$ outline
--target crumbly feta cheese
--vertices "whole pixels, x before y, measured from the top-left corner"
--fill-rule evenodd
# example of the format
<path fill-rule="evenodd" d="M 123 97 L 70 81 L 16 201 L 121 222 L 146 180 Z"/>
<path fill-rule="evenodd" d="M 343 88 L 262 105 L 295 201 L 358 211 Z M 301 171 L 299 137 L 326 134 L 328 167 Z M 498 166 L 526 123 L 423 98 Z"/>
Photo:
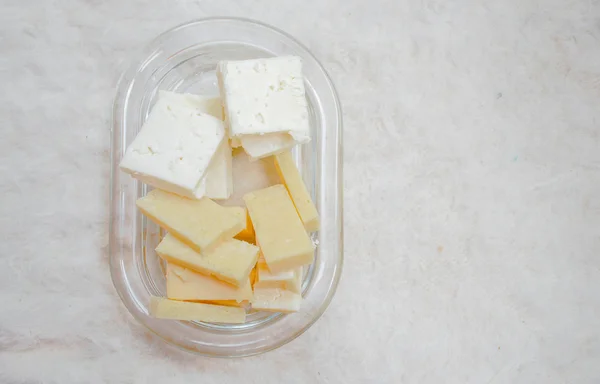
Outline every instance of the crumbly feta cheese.
<path fill-rule="evenodd" d="M 233 191 L 232 168 L 232 151 L 226 138 L 219 147 L 206 171 L 205 177 L 199 183 L 194 193 L 197 198 L 204 196 L 214 199 L 226 199 L 230 197 Z M 211 97 L 189 94 L 183 94 L 167 91 L 159 91 L 159 98 L 166 98 L 176 103 L 187 104 L 218 119 L 223 120 L 223 109 L 220 97 Z"/>
<path fill-rule="evenodd" d="M 196 190 L 218 148 L 226 137 L 222 121 L 188 104 L 177 102 L 169 98 L 159 98 L 139 133 L 127 150 L 120 164 L 121 169 L 144 182 L 153 186 L 185 197 L 196 198 L 203 197 L 196 194 Z"/>
<path fill-rule="evenodd" d="M 301 143 L 309 142 L 310 138 L 308 115 L 301 61 L 299 57 L 291 56 L 241 61 L 224 61 L 219 63 L 217 71 L 226 118 L 226 122 L 231 139 L 246 135 L 274 133 L 289 133 L 296 142 Z"/>

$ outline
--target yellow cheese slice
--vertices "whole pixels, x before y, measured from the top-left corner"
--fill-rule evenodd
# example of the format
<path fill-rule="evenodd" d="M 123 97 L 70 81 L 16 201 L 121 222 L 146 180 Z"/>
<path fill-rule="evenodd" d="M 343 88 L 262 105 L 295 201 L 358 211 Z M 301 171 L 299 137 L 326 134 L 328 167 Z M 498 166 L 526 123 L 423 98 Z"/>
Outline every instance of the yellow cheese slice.
<path fill-rule="evenodd" d="M 167 264 L 166 280 L 167 296 L 169 299 L 193 301 L 231 301 L 240 302 L 251 299 L 253 295 L 252 287 L 248 278 L 244 285 L 239 288 L 216 279 L 216 278 L 198 273 L 184 267 L 171 263 Z"/>
<path fill-rule="evenodd" d="M 242 207 L 230 207 L 231 210 L 237 217 L 242 218 L 246 221 L 246 227 L 234 237 L 240 240 L 246 241 L 251 243 L 255 243 L 255 235 L 253 226 L 250 218 L 248 214 L 246 209 Z"/>
<path fill-rule="evenodd" d="M 165 319 L 190 320 L 218 323 L 232 323 L 239 324 L 245 322 L 246 313 L 243 308 L 229 307 L 202 303 L 178 301 L 152 296 L 150 302 L 150 314 L 157 318 Z"/>
<path fill-rule="evenodd" d="M 225 240 L 213 249 L 207 252 L 199 253 L 192 249 L 169 233 L 161 242 L 156 249 L 156 253 L 163 259 L 171 263 L 175 263 L 203 274 L 215 276 L 218 279 L 234 285 L 240 287 L 247 284 L 250 272 L 256 263 L 258 256 L 259 248 L 249 243 L 234 239 Z"/>
<path fill-rule="evenodd" d="M 290 195 L 298 213 L 305 227 L 308 232 L 316 232 L 319 228 L 319 216 L 316 208 L 312 200 L 304 182 L 292 158 L 291 152 L 288 151 L 274 156 L 275 165 L 281 180 L 285 185 Z"/>
<path fill-rule="evenodd" d="M 234 236 L 245 228 L 246 221 L 233 213 L 230 209 L 223 207 L 207 198 L 199 200 L 190 200 L 161 190 L 155 189 L 142 198 L 137 200 L 136 204 L 141 211 L 152 220 L 198 252 L 209 249 L 224 240 Z"/>
<path fill-rule="evenodd" d="M 301 293 L 301 288 L 303 267 L 298 267 L 292 270 L 283 271 L 278 273 L 271 273 L 266 264 L 257 263 L 257 280 L 254 284 L 254 288 L 276 288 L 285 289 L 295 293 Z"/>
<path fill-rule="evenodd" d="M 272 312 L 282 312 L 287 313 L 299 311 L 302 301 L 302 295 L 290 291 L 277 288 L 256 288 L 254 291 L 254 297 L 251 302 L 253 310 Z"/>
<path fill-rule="evenodd" d="M 261 251 L 271 272 L 276 273 L 280 271 L 289 270 L 304 265 L 312 263 L 314 256 L 314 247 L 299 217 L 286 189 L 283 185 L 276 185 L 246 194 L 244 199 L 255 230 L 257 244 L 260 244 Z"/>

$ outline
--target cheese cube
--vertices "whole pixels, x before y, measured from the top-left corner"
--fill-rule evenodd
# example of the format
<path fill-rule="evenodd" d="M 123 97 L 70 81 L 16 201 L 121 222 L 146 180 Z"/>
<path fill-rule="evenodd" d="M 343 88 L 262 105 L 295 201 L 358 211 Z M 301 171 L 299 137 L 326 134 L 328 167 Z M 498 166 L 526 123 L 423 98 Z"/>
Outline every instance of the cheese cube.
<path fill-rule="evenodd" d="M 255 243 L 255 235 L 253 226 L 250 218 L 248 214 L 246 209 L 242 207 L 231 207 L 232 212 L 237 216 L 246 220 L 246 227 L 234 237 L 240 240 L 246 241 L 250 243 Z"/>
<path fill-rule="evenodd" d="M 286 133 L 271 133 L 273 134 L 257 135 L 245 135 L 240 137 L 240 143 L 244 150 L 253 160 L 262 158 L 283 152 L 293 147 L 296 143 L 292 136 Z"/>
<path fill-rule="evenodd" d="M 232 193 L 233 188 L 232 171 L 232 155 L 231 148 L 227 139 L 225 139 L 218 148 L 212 160 L 198 186 L 195 193 L 196 196 L 205 196 L 214 199 L 227 199 Z M 166 91 L 160 91 L 158 96 L 181 104 L 186 104 L 200 111 L 208 114 L 220 120 L 223 120 L 223 109 L 220 97 L 211 97 L 189 94 L 182 94 Z"/>
<path fill-rule="evenodd" d="M 301 293 L 301 288 L 303 267 L 298 267 L 294 269 L 277 273 L 272 273 L 265 264 L 257 263 L 257 280 L 254 284 L 254 288 L 278 288 L 288 290 L 295 293 Z"/>
<path fill-rule="evenodd" d="M 200 181 L 204 176 L 217 150 L 226 137 L 223 122 L 186 103 L 175 102 L 170 98 L 159 98 L 139 133 L 126 151 L 120 164 L 120 168 L 134 177 L 157 188 L 191 198 L 201 198 L 203 191 L 196 191 Z"/>
<path fill-rule="evenodd" d="M 261 251 L 270 270 L 275 273 L 312 263 L 314 256 L 314 247 L 299 217 L 286 189 L 283 185 L 277 185 L 249 193 L 243 196 L 255 230 L 257 244 L 260 244 Z"/>
<path fill-rule="evenodd" d="M 225 61 L 218 63 L 217 74 L 226 117 L 226 124 L 228 128 L 230 137 L 235 138 L 245 135 L 276 133 L 289 133 L 296 142 L 303 143 L 310 141 L 308 112 L 301 61 L 299 57 L 290 56 L 241 61 Z"/>
<path fill-rule="evenodd" d="M 245 322 L 246 314 L 245 310 L 241 308 L 191 302 L 177 301 L 159 297 L 152 296 L 150 300 L 150 306 L 149 311 L 152 316 L 162 319 L 169 319 L 210 322 L 215 323 L 227 323 L 240 324 Z"/>
<path fill-rule="evenodd" d="M 136 204 L 141 211 L 153 221 L 177 237 L 198 252 L 209 249 L 224 240 L 234 236 L 245 228 L 246 221 L 232 213 L 230 209 L 221 206 L 206 197 L 200 200 L 191 200 L 160 190 L 153 190 L 144 197 L 137 200 Z"/>
<path fill-rule="evenodd" d="M 163 259 L 171 263 L 178 264 L 197 272 L 207 275 L 211 275 L 230 284 L 241 287 L 247 284 L 250 272 L 256 263 L 258 257 L 259 247 L 236 239 L 229 239 L 222 242 L 212 250 L 201 253 L 195 251 L 169 233 L 161 242 L 156 249 L 156 253 Z"/>
<path fill-rule="evenodd" d="M 304 224 L 305 228 L 308 232 L 313 232 L 319 230 L 319 216 L 316 208 L 312 200 L 304 182 L 293 160 L 291 152 L 288 151 L 274 156 L 276 168 L 281 180 L 285 185 L 295 206 L 299 216 Z"/>
<path fill-rule="evenodd" d="M 287 313 L 299 311 L 302 301 L 302 295 L 290 291 L 277 288 L 256 288 L 254 291 L 254 297 L 251 302 L 252 306 L 252 309 L 270 312 L 282 312 Z"/>
<path fill-rule="evenodd" d="M 250 300 L 253 296 L 252 288 L 248 278 L 246 283 L 240 287 L 236 287 L 218 280 L 210 276 L 204 275 L 173 263 L 167 263 L 166 281 L 167 297 L 170 299 L 182 300 L 211 301 L 216 304 L 221 304 L 221 301 L 230 301 L 241 302 L 245 300 Z"/>

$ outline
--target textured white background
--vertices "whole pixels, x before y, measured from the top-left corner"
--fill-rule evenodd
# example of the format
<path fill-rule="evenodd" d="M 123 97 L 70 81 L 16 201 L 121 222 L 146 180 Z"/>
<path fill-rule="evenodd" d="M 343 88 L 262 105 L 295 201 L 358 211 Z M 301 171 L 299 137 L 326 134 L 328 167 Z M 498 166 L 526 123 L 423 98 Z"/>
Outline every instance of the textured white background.
<path fill-rule="evenodd" d="M 599 383 L 600 379 L 600 7 L 599 0 L 451 0 L 209 1 L 109 0 L 65 1 L 1 0 L 0 15 L 0 383 L 361 383 Z M 233 361 L 206 359 L 172 350 L 138 326 L 121 304 L 111 284 L 107 262 L 107 240 L 110 106 L 118 76 L 131 51 L 166 29 L 190 19 L 218 15 L 253 17 L 284 29 L 306 44 L 324 64 L 337 86 L 344 109 L 345 268 L 338 293 L 324 317 L 298 340 L 266 355 Z"/>

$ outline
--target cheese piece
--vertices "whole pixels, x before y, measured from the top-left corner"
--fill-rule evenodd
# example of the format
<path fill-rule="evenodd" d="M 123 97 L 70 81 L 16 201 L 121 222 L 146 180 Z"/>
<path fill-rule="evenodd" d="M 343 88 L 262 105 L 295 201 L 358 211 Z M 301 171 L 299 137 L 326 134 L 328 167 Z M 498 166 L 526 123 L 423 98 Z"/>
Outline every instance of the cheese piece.
<path fill-rule="evenodd" d="M 171 98 L 159 98 L 137 136 L 127 149 L 119 166 L 123 171 L 144 182 L 155 187 L 190 198 L 199 198 L 203 195 L 195 193 L 200 181 L 204 176 L 217 150 L 226 137 L 223 122 L 185 103 L 174 102 Z"/>
<path fill-rule="evenodd" d="M 298 267 L 292 270 L 284 271 L 277 273 L 271 273 L 266 264 L 257 263 L 257 280 L 254 284 L 254 288 L 278 288 L 288 290 L 295 293 L 301 293 L 301 288 L 303 267 Z"/>
<path fill-rule="evenodd" d="M 316 208 L 312 200 L 304 182 L 293 160 L 291 152 L 288 151 L 274 156 L 275 165 L 281 180 L 286 187 L 306 230 L 313 233 L 319 229 L 319 216 Z"/>
<path fill-rule="evenodd" d="M 246 314 L 244 308 L 239 308 L 200 303 L 179 301 L 158 297 L 152 296 L 150 300 L 150 304 L 149 313 L 154 317 L 162 319 L 170 319 L 196 321 L 201 321 L 215 323 L 225 323 L 240 324 L 245 322 Z"/>
<path fill-rule="evenodd" d="M 245 228 L 246 221 L 238 217 L 227 208 L 221 206 L 206 197 L 200 200 L 191 200 L 160 190 L 153 190 L 144 197 L 137 200 L 136 204 L 141 211 L 153 221 L 184 242 L 198 252 L 209 249 L 224 240 L 232 237 Z"/>
<path fill-rule="evenodd" d="M 283 152 L 293 147 L 296 143 L 292 136 L 286 133 L 270 133 L 272 134 L 258 135 L 245 135 L 240 137 L 241 145 L 246 153 L 254 160 L 262 158 Z"/>
<path fill-rule="evenodd" d="M 246 241 L 250 243 L 255 243 L 255 234 L 253 226 L 250 218 L 248 214 L 246 209 L 242 207 L 231 207 L 232 212 L 237 216 L 245 220 L 246 222 L 246 227 L 234 237 L 240 240 Z"/>
<path fill-rule="evenodd" d="M 167 263 L 166 282 L 167 298 L 179 300 L 211 301 L 218 305 L 222 303 L 214 301 L 232 301 L 239 302 L 252 299 L 253 294 L 251 285 L 249 280 L 239 288 L 218 280 L 216 278 L 198 273 L 186 268 L 173 263 Z"/>
<path fill-rule="evenodd" d="M 231 139 L 246 135 L 273 133 L 289 133 L 296 142 L 307 143 L 310 138 L 307 101 L 306 101 L 301 59 L 293 56 L 239 61 L 221 61 L 217 67 L 217 74 L 226 117 L 226 123 Z"/>
<path fill-rule="evenodd" d="M 256 288 L 254 291 L 254 297 L 251 302 L 253 310 L 260 310 L 270 312 L 282 312 L 287 313 L 299 311 L 302 301 L 302 295 L 290 291 L 277 288 Z"/>
<path fill-rule="evenodd" d="M 312 263 L 314 256 L 314 249 L 313 244 L 306 232 L 286 189 L 283 185 L 276 185 L 264 189 L 248 193 L 244 197 L 245 202 L 255 230 L 257 244 L 260 244 L 261 251 L 270 270 L 275 273 Z"/>
<path fill-rule="evenodd" d="M 202 178 L 195 191 L 195 196 L 205 196 L 214 199 L 225 199 L 229 198 L 233 190 L 232 165 L 232 154 L 228 139 L 224 139 L 215 154 L 207 169 L 204 177 Z M 211 97 L 189 94 L 187 93 L 181 94 L 168 91 L 159 91 L 159 98 L 168 99 L 175 103 L 186 104 L 204 113 L 206 113 L 220 120 L 223 120 L 223 109 L 220 97 Z"/>
<path fill-rule="evenodd" d="M 169 262 L 181 265 L 194 271 L 207 275 L 212 275 L 218 279 L 234 285 L 240 287 L 247 284 L 250 272 L 256 263 L 259 249 L 257 246 L 235 239 L 229 239 L 222 242 L 212 250 L 202 253 L 198 253 L 169 233 L 161 242 L 156 249 L 156 253 L 163 259 Z"/>

